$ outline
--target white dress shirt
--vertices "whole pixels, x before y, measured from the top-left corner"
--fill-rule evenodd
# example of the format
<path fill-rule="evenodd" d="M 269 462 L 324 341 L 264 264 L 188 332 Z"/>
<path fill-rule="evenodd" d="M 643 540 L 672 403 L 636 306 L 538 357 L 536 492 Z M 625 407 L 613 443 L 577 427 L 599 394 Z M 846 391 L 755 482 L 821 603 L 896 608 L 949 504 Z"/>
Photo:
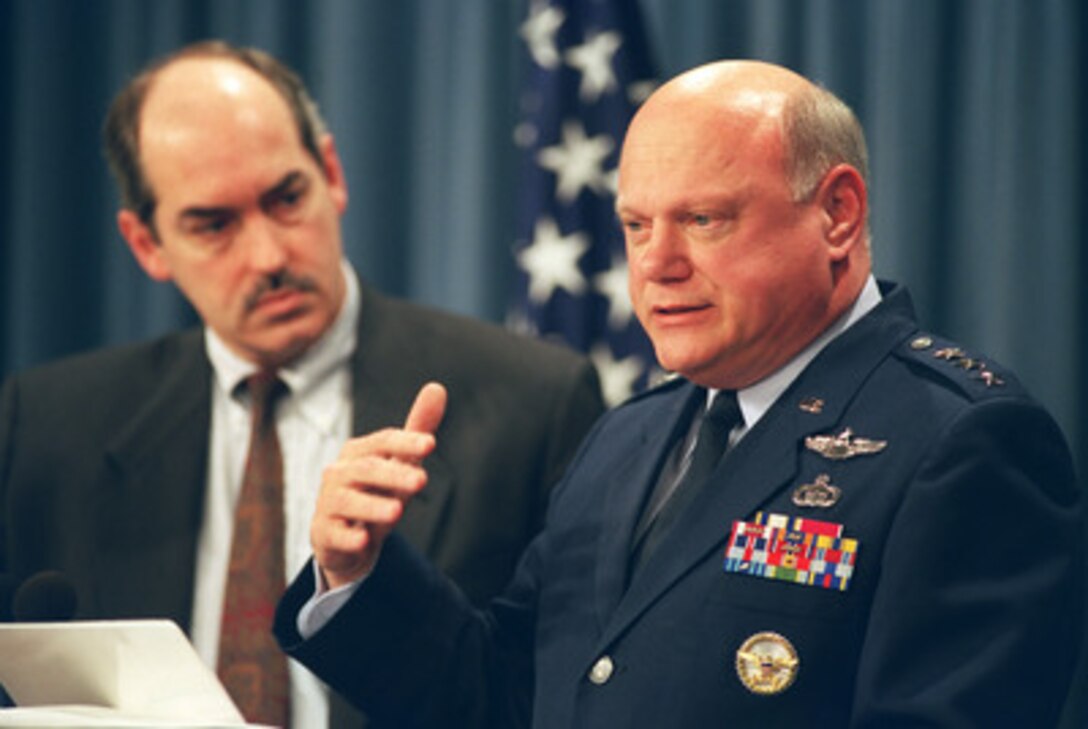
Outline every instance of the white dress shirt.
<path fill-rule="evenodd" d="M 277 407 L 276 420 L 284 467 L 285 551 L 285 578 L 288 583 L 311 556 L 309 531 L 324 468 L 335 460 L 352 430 L 352 411 L 350 359 L 355 349 L 360 300 L 359 286 L 352 267 L 345 261 L 342 266 L 346 284 L 344 305 L 328 331 L 297 361 L 277 372 L 290 391 Z M 235 507 L 238 501 L 250 433 L 250 420 L 247 397 L 238 387 L 257 367 L 233 353 L 211 329 L 205 329 L 205 346 L 213 368 L 211 430 L 204 515 L 198 543 L 191 637 L 199 655 L 211 668 L 216 668 L 223 600 L 229 566 Z M 328 726 L 328 691 L 307 669 L 291 661 L 290 666 L 292 726 L 303 727 Z"/>

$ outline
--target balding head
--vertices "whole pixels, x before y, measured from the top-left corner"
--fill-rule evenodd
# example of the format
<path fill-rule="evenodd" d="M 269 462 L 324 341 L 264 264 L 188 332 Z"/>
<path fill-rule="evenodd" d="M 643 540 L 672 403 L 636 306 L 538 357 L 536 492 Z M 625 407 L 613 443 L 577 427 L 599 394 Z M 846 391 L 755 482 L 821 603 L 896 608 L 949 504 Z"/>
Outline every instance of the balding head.
<path fill-rule="evenodd" d="M 813 86 L 807 79 L 783 67 L 759 61 L 743 60 L 726 60 L 703 65 L 678 75 L 657 89 L 642 108 L 651 109 L 660 104 L 695 102 L 702 106 L 716 106 L 731 113 L 749 112 L 763 116 L 774 116 L 780 113 L 786 99 L 790 96 Z"/>
<path fill-rule="evenodd" d="M 319 111 L 298 76 L 289 68 L 272 56 L 258 49 L 236 47 L 221 41 L 205 41 L 186 46 L 151 63 L 127 84 L 114 99 L 107 114 L 103 132 L 107 160 L 118 184 L 123 208 L 134 211 L 145 222 L 151 221 L 155 205 L 155 195 L 146 178 L 139 141 L 144 105 L 151 90 L 166 71 L 183 62 L 202 59 L 232 62 L 257 74 L 282 98 L 294 120 L 302 144 L 318 164 L 322 163 L 319 141 L 327 132 Z M 207 100 L 201 97 L 200 87 L 192 87 L 196 105 L 189 108 L 199 111 Z"/>
<path fill-rule="evenodd" d="M 276 89 L 254 70 L 232 59 L 213 57 L 188 57 L 174 62 L 160 70 L 147 92 L 141 111 L 137 138 L 143 177 L 158 200 L 185 180 L 202 177 L 201 171 L 220 167 L 240 166 L 258 158 L 270 148 L 283 149 L 299 146 L 290 109 Z"/>
<path fill-rule="evenodd" d="M 617 210 L 626 232 L 631 300 L 663 366 L 708 387 L 746 388 L 783 366 L 848 309 L 869 276 L 864 145 L 854 117 L 842 103 L 801 76 L 770 63 L 729 61 L 699 67 L 664 84 L 642 106 L 629 127 L 620 162 Z"/>
<path fill-rule="evenodd" d="M 149 128 L 168 126 L 191 133 L 202 127 L 216 126 L 208 121 L 217 117 L 257 118 L 271 111 L 290 121 L 290 112 L 282 96 L 256 71 L 231 59 L 216 57 L 187 57 L 174 62 L 163 68 L 157 73 L 145 96 L 140 115 L 141 141 Z"/>
<path fill-rule="evenodd" d="M 778 145 L 788 182 L 797 200 L 805 199 L 812 193 L 822 176 L 836 164 L 844 163 L 854 167 L 868 186 L 868 155 L 863 131 L 852 110 L 835 95 L 787 68 L 766 62 L 749 60 L 725 60 L 704 65 L 681 74 L 660 87 L 641 108 L 630 126 L 634 129 L 643 118 L 662 114 L 669 117 L 688 116 L 712 125 L 749 125 L 750 131 L 763 143 Z"/>

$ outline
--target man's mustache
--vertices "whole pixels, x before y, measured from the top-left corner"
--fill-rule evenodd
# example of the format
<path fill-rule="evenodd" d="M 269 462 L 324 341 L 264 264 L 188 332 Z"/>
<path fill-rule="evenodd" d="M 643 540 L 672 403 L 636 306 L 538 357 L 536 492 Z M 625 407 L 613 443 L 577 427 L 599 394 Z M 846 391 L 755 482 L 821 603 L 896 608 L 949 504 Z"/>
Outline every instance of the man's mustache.
<path fill-rule="evenodd" d="M 257 308 L 261 299 L 265 294 L 285 290 L 293 290 L 305 293 L 317 291 L 317 284 L 313 279 L 305 276 L 299 276 L 285 270 L 268 276 L 259 282 L 255 288 L 245 299 L 245 306 L 247 313 Z"/>

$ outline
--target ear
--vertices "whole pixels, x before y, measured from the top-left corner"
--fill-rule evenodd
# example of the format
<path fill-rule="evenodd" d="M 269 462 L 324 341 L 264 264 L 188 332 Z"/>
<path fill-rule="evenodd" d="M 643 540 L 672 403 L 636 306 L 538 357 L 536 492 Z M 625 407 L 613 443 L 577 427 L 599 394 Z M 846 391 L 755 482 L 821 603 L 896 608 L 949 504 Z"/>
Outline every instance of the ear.
<path fill-rule="evenodd" d="M 867 213 L 867 192 L 865 184 L 860 174 L 854 167 L 846 164 L 839 164 L 826 174 L 817 191 L 816 200 L 822 211 L 825 223 L 824 234 L 830 249 L 832 259 L 836 261 L 845 259 L 855 244 L 864 239 Z"/>
<path fill-rule="evenodd" d="M 343 214 L 347 208 L 348 198 L 348 192 L 346 180 L 332 134 L 324 134 L 318 142 L 323 164 L 326 181 L 330 194 L 339 213 Z"/>
<path fill-rule="evenodd" d="M 138 263 L 148 276 L 157 281 L 167 281 L 172 279 L 172 273 L 169 265 L 163 254 L 161 244 L 156 238 L 150 227 L 143 222 L 136 213 L 130 210 L 124 209 L 118 213 L 117 221 L 120 232 Z"/>

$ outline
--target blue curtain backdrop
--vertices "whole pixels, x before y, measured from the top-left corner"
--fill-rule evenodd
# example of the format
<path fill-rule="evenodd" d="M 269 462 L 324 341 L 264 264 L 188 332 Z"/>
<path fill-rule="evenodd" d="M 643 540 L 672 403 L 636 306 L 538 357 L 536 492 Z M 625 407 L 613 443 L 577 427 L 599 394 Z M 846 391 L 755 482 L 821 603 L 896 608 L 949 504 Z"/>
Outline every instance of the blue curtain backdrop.
<path fill-rule="evenodd" d="M 316 0 L 10 0 L 0 3 L 0 133 L 5 164 L 0 172 L 0 374 L 77 350 L 141 338 L 193 321 L 192 314 L 170 287 L 151 283 L 137 269 L 114 228 L 115 194 L 99 150 L 100 122 L 112 94 L 145 60 L 192 40 L 215 36 L 266 48 L 295 66 L 311 86 L 338 140 L 352 191 L 345 234 L 349 255 L 364 277 L 387 291 L 481 317 L 502 321 L 512 295 L 517 153 L 512 137 L 526 57 L 517 31 L 527 12 L 527 0 Z M 1085 13 L 1078 0 L 640 0 L 653 54 L 663 77 L 714 58 L 740 55 L 782 62 L 821 81 L 853 104 L 868 129 L 873 160 L 873 220 L 877 272 L 910 284 L 926 324 L 1010 363 L 1059 418 L 1083 467 L 1088 466 L 1085 370 L 1087 296 L 1080 287 L 1085 246 Z"/>
<path fill-rule="evenodd" d="M 132 261 L 114 226 L 116 197 L 99 150 L 99 128 L 109 100 L 127 77 L 150 58 L 193 40 L 214 36 L 266 48 L 298 69 L 316 96 L 338 141 L 352 193 L 344 230 L 348 254 L 365 279 L 394 294 L 501 322 L 511 301 L 516 274 L 512 258 L 518 167 L 512 132 L 519 116 L 519 87 L 527 62 L 518 28 L 528 12 L 527 0 L 42 0 L 0 1 L 0 207 L 0 374 L 86 348 L 143 338 L 195 320 L 171 288 L 148 282 Z M 1085 271 L 1086 132 L 1086 22 L 1081 0 L 640 0 L 652 51 L 662 76 L 720 57 L 754 57 L 786 64 L 825 84 L 853 105 L 869 132 L 876 271 L 912 287 L 924 323 L 1007 362 L 1054 412 L 1068 435 L 1082 470 L 1088 467 L 1087 294 L 1080 283 Z"/>

